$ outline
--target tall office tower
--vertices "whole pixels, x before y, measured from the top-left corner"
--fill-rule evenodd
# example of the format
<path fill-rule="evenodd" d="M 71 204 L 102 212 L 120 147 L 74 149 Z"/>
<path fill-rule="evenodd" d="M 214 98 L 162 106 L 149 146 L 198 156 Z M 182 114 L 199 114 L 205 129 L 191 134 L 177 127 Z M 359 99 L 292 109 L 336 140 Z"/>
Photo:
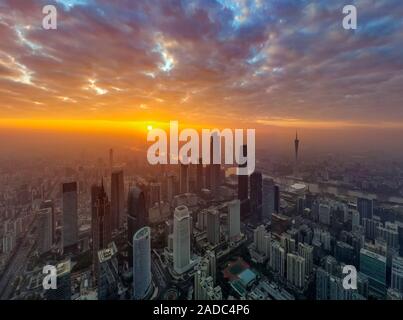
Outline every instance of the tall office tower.
<path fill-rule="evenodd" d="M 266 231 L 266 229 L 264 225 L 259 225 L 254 231 L 254 246 L 256 251 L 264 256 L 264 257 L 269 258 L 270 254 L 271 237 L 270 233 Z"/>
<path fill-rule="evenodd" d="M 112 173 L 114 165 L 114 152 L 112 148 L 109 151 L 109 172 Z"/>
<path fill-rule="evenodd" d="M 52 200 L 46 200 L 42 202 L 40 206 L 40 210 L 46 209 L 50 209 L 51 210 L 52 222 L 51 220 L 52 229 L 51 227 L 52 244 L 56 242 L 56 214 L 54 209 L 54 205 Z"/>
<path fill-rule="evenodd" d="M 241 204 L 241 217 L 243 217 L 247 215 L 249 211 L 249 198 L 248 200 L 249 192 L 248 187 L 249 176 L 247 175 L 238 175 L 238 199 L 240 200 Z M 247 157 L 247 145 L 243 145 L 241 148 L 241 154 L 245 157 Z M 247 163 L 240 165 L 239 164 L 239 168 L 245 168 L 247 167 Z"/>
<path fill-rule="evenodd" d="M 364 218 L 361 220 L 364 228 L 365 234 L 365 238 L 368 240 L 375 240 L 378 226 L 382 225 L 381 224 L 381 221 L 375 215 L 372 219 Z"/>
<path fill-rule="evenodd" d="M 298 245 L 298 255 L 304 258 L 305 260 L 305 271 L 307 276 L 309 276 L 313 271 L 313 247 L 305 243 L 301 243 L 301 241 Z"/>
<path fill-rule="evenodd" d="M 305 260 L 304 258 L 294 254 L 288 253 L 287 256 L 287 280 L 293 285 L 299 288 L 303 288 L 305 284 L 305 273 L 306 275 L 305 266 Z"/>
<path fill-rule="evenodd" d="M 381 239 L 385 241 L 389 249 L 390 248 L 399 249 L 399 241 L 398 224 L 387 221 L 386 223 L 385 221 L 385 226 L 381 225 L 378 226 L 376 230 L 376 237 Z"/>
<path fill-rule="evenodd" d="M 275 185 L 274 188 L 274 212 L 278 214 L 280 211 L 280 189 L 278 185 Z"/>
<path fill-rule="evenodd" d="M 295 163 L 294 174 L 297 175 L 298 175 L 299 171 L 298 173 L 299 167 L 298 169 L 299 162 L 298 164 L 299 156 L 299 150 L 300 140 L 298 138 L 298 132 L 296 132 L 296 136 L 294 141 L 295 155 Z"/>
<path fill-rule="evenodd" d="M 227 218 L 228 224 L 228 232 L 229 240 L 231 241 L 235 240 L 240 237 L 241 233 L 240 228 L 240 201 L 238 200 L 232 200 L 234 201 L 228 202 L 228 220 Z"/>
<path fill-rule="evenodd" d="M 251 214 L 255 217 L 259 219 L 259 220 L 262 219 L 262 173 L 257 171 L 256 171 L 250 175 L 250 204 Z"/>
<path fill-rule="evenodd" d="M 362 224 L 363 219 L 372 219 L 373 215 L 373 206 L 374 208 L 373 200 L 368 198 L 357 198 L 357 210 L 358 210 L 360 214 L 361 224 Z"/>
<path fill-rule="evenodd" d="M 57 272 L 57 289 L 50 289 L 46 291 L 46 296 L 48 300 L 71 300 L 72 291 L 71 288 L 71 263 L 70 259 L 60 263 L 56 266 Z"/>
<path fill-rule="evenodd" d="M 78 244 L 78 205 L 77 182 L 72 182 L 70 183 L 63 183 L 62 188 L 63 227 L 63 248 L 67 248 L 75 246 Z"/>
<path fill-rule="evenodd" d="M 401 294 L 403 295 L 403 257 L 395 256 L 392 261 L 391 282 L 391 288 L 397 291 Z"/>
<path fill-rule="evenodd" d="M 108 247 L 97 252 L 98 262 L 97 282 L 98 288 L 98 300 L 113 300 L 118 299 L 118 287 L 119 275 L 117 255 L 117 250 L 116 246 L 114 242 L 111 242 Z"/>
<path fill-rule="evenodd" d="M 145 299 L 150 292 L 152 287 L 151 274 L 151 229 L 148 227 L 144 227 L 137 231 L 133 238 L 133 287 L 134 293 L 133 295 L 135 300 L 141 300 Z"/>
<path fill-rule="evenodd" d="M 283 248 L 284 248 L 286 253 L 295 253 L 297 249 L 295 239 L 293 239 L 289 233 L 283 233 L 280 238 L 281 244 Z"/>
<path fill-rule="evenodd" d="M 181 194 L 189 192 L 189 165 L 180 164 L 180 192 Z"/>
<path fill-rule="evenodd" d="M 285 271 L 285 260 L 286 254 L 284 248 L 281 247 L 280 243 L 276 241 L 272 241 L 271 243 L 270 250 L 270 266 L 273 271 L 277 273 L 282 277 L 284 277 Z"/>
<path fill-rule="evenodd" d="M 318 268 L 316 272 L 316 300 L 328 300 L 329 294 L 329 280 L 330 274 L 325 270 L 321 268 Z"/>
<path fill-rule="evenodd" d="M 190 248 L 190 217 L 188 208 L 185 206 L 180 206 L 175 209 L 174 216 L 174 222 L 173 245 L 173 262 L 174 270 L 179 274 L 180 274 L 186 271 L 190 264 L 191 255 Z"/>
<path fill-rule="evenodd" d="M 117 229 L 122 226 L 124 222 L 125 213 L 124 202 L 125 204 L 124 183 L 124 175 L 122 170 L 112 172 L 111 178 L 111 226 L 112 230 Z"/>
<path fill-rule="evenodd" d="M 161 183 L 157 182 L 152 182 L 149 187 L 150 193 L 150 206 L 152 206 L 156 204 L 157 203 L 159 204 L 162 199 L 161 191 L 162 189 Z"/>
<path fill-rule="evenodd" d="M 110 204 L 102 182 L 102 186 L 93 185 L 91 188 L 91 218 L 92 239 L 93 261 L 93 265 L 95 276 L 98 271 L 99 254 L 97 253 L 102 249 L 106 249 L 111 240 L 111 223 Z"/>
<path fill-rule="evenodd" d="M 212 132 L 210 140 L 210 164 L 208 165 L 209 169 L 210 181 L 210 188 L 211 192 L 215 195 L 218 193 L 221 182 L 221 160 L 220 162 L 221 156 L 221 136 L 216 132 Z"/>
<path fill-rule="evenodd" d="M 41 255 L 50 251 L 52 246 L 52 222 L 53 212 L 52 208 L 43 208 L 45 209 L 40 209 L 37 221 L 37 225 L 39 233 L 38 244 L 38 250 Z"/>
<path fill-rule="evenodd" d="M 335 245 L 335 258 L 340 262 L 350 265 L 354 263 L 354 248 L 350 245 L 342 241 L 337 241 Z"/>
<path fill-rule="evenodd" d="M 274 181 L 271 179 L 264 178 L 262 182 L 262 218 L 265 222 L 266 220 L 270 221 L 271 219 L 271 215 L 276 212 L 275 211 L 275 188 Z M 251 201 L 252 203 L 252 198 Z"/>
<path fill-rule="evenodd" d="M 170 204 L 173 199 L 175 194 L 175 177 L 173 174 L 169 174 L 167 177 L 167 200 Z"/>
<path fill-rule="evenodd" d="M 319 222 L 321 223 L 329 226 L 331 222 L 331 209 L 329 205 L 325 204 L 320 204 L 319 207 Z"/>
<path fill-rule="evenodd" d="M 330 275 L 328 280 L 329 286 L 329 300 L 351 300 L 352 298 L 352 290 L 348 290 L 344 289 L 342 281 L 339 277 L 332 275 Z"/>
<path fill-rule="evenodd" d="M 130 189 L 128 196 L 127 222 L 128 228 L 128 259 L 129 267 L 132 268 L 133 264 L 133 245 L 132 241 L 135 234 L 138 230 L 144 227 L 148 224 L 148 214 L 146 209 L 145 198 L 144 194 L 141 189 L 135 186 Z"/>
<path fill-rule="evenodd" d="M 200 192 L 204 187 L 204 176 L 202 158 L 200 158 L 199 161 L 198 165 L 197 163 L 196 174 L 197 188 L 197 192 Z"/>
<path fill-rule="evenodd" d="M 210 244 L 212 245 L 216 245 L 220 243 L 220 217 L 219 212 L 215 209 L 209 209 L 207 213 L 207 238 Z"/>
<path fill-rule="evenodd" d="M 385 297 L 386 291 L 386 257 L 363 248 L 360 252 L 360 272 L 368 277 L 370 294 L 371 294 L 382 299 Z"/>
<path fill-rule="evenodd" d="M 352 220 L 352 230 L 354 231 L 358 228 L 359 228 L 361 221 L 360 217 L 360 213 L 356 210 L 352 210 L 351 212 Z"/>

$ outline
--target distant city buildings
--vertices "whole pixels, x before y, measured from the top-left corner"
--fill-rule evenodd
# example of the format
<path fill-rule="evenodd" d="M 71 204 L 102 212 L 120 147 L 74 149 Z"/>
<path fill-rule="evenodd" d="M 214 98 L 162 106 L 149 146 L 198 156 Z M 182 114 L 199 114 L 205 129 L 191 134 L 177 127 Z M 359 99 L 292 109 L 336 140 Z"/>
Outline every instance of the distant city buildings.
<path fill-rule="evenodd" d="M 76 182 L 72 182 L 70 183 L 64 183 L 62 186 L 62 197 L 63 219 L 63 246 L 65 249 L 74 246 L 78 245 L 78 188 Z"/>

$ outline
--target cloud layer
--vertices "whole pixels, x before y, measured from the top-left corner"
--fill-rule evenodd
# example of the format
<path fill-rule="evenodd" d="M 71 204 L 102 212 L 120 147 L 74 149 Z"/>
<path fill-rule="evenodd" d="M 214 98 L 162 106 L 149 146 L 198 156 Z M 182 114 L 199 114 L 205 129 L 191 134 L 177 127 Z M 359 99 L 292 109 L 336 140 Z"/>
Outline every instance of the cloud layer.
<path fill-rule="evenodd" d="M 259 124 L 316 123 L 335 123 L 395 125 L 403 121 L 403 5 L 401 0 L 312 1 L 300 0 L 122 0 L 115 2 L 107 0 L 2 0 L 0 6 L 0 118 L 69 118 L 92 119 L 157 120 L 177 119 L 195 123 L 232 123 L 242 121 Z M 353 3 L 358 7 L 358 31 L 347 31 L 342 28 L 342 6 Z M 54 3 L 58 9 L 58 30 L 42 30 L 42 6 Z"/>

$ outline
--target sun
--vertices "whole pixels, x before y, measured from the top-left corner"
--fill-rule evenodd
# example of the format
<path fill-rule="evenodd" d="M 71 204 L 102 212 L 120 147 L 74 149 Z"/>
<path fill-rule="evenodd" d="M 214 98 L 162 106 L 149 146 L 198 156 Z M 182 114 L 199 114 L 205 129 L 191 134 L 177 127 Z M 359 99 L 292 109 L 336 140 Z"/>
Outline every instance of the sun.
<path fill-rule="evenodd" d="M 153 130 L 153 126 L 152 125 L 148 125 L 147 128 L 148 131 L 152 131 Z"/>

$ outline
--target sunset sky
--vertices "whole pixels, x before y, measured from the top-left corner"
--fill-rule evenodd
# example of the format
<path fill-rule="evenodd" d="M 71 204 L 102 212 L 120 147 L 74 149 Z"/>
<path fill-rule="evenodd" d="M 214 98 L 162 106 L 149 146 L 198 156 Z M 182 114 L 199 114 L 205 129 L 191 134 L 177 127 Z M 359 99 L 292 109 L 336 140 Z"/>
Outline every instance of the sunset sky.
<path fill-rule="evenodd" d="M 289 128 L 399 128 L 403 127 L 403 7 L 401 0 L 314 1 L 296 0 L 118 0 L 0 0 L 0 128 L 87 128 L 92 125 L 102 128 L 131 128 L 175 120 L 195 126 L 264 127 L 278 126 Z M 347 31 L 342 28 L 342 9 L 345 4 L 355 4 L 358 9 L 358 31 Z M 58 9 L 58 30 L 42 30 L 42 6 L 54 3 Z"/>

